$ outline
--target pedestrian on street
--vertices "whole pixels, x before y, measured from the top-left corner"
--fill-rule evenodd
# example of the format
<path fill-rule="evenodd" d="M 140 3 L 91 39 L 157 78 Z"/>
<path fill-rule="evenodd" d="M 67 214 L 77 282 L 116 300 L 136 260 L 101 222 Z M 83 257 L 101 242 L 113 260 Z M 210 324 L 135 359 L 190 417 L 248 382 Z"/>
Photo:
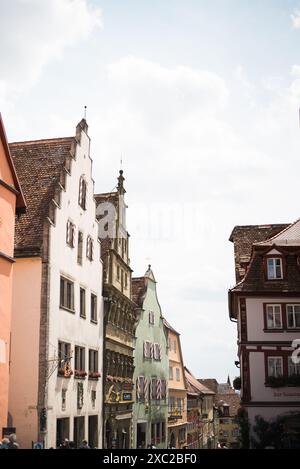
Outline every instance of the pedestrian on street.
<path fill-rule="evenodd" d="M 85 440 L 83 440 L 81 445 L 79 449 L 90 449 L 90 448 L 87 441 Z"/>
<path fill-rule="evenodd" d="M 20 447 L 18 443 L 17 442 L 16 436 L 15 434 L 11 434 L 9 437 L 8 449 L 19 449 Z"/>
<path fill-rule="evenodd" d="M 0 449 L 8 449 L 9 441 L 9 439 L 7 438 L 3 438 L 0 444 Z"/>

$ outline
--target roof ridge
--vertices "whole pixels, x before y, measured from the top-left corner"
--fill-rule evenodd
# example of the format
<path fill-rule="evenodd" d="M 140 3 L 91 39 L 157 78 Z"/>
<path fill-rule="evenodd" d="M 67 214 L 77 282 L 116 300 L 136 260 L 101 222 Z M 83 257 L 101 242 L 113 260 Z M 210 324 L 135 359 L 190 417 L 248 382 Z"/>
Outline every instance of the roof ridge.
<path fill-rule="evenodd" d="M 13 146 L 23 145 L 27 145 L 39 143 L 44 143 L 53 142 L 51 143 L 58 142 L 67 141 L 71 140 L 75 140 L 75 139 L 74 135 L 73 137 L 62 137 L 45 139 L 29 140 L 23 141 L 19 141 L 11 142 L 10 141 L 9 146 L 15 145 Z"/>

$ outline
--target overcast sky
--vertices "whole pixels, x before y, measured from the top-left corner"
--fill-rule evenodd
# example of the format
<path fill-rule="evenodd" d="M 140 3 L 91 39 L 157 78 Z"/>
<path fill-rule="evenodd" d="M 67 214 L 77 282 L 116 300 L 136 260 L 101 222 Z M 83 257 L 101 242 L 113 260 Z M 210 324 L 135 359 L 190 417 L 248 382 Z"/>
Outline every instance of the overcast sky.
<path fill-rule="evenodd" d="M 300 2 L 292 0 L 61 0 L 1 0 L 0 31 L 0 107 L 10 141 L 74 135 L 76 123 L 83 117 L 84 104 L 88 106 L 87 117 L 92 144 L 93 172 L 97 192 L 110 191 L 114 188 L 122 154 L 127 194 L 131 265 L 136 276 L 143 275 L 150 262 L 157 280 L 159 298 L 165 317 L 180 332 L 186 364 L 197 377 L 216 377 L 220 382 L 236 375 L 236 326 L 228 320 L 227 289 L 234 284 L 233 247 L 228 239 L 234 225 L 291 222 L 300 216 L 299 198 L 300 134 L 298 113 L 300 101 Z"/>

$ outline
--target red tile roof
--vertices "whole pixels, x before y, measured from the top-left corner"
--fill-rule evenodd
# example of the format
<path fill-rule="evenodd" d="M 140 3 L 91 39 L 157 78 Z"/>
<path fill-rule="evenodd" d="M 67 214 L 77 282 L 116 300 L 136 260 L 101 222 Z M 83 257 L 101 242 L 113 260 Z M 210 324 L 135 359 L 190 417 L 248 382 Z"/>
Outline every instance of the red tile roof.
<path fill-rule="evenodd" d="M 217 393 L 218 391 L 218 383 L 216 379 L 198 379 L 198 381 L 206 387 L 213 391 L 213 392 Z"/>
<path fill-rule="evenodd" d="M 16 222 L 16 227 L 15 250 L 21 254 L 26 252 L 39 251 L 42 245 L 44 222 L 48 216 L 50 203 L 53 198 L 65 166 L 66 158 L 70 157 L 72 145 L 76 142 L 74 137 L 66 138 L 19 142 L 9 144 L 10 151 L 24 192 L 27 203 L 27 209 L 26 214 L 22 215 Z"/>
<path fill-rule="evenodd" d="M 215 397 L 215 402 L 218 407 L 225 404 L 229 406 L 229 416 L 232 417 L 236 416 L 238 413 L 239 407 L 240 409 L 241 401 L 240 396 L 236 393 L 231 393 L 227 394 L 217 394 Z"/>
<path fill-rule="evenodd" d="M 198 393 L 199 394 L 212 395 L 216 394 L 213 391 L 205 386 L 194 377 L 189 370 L 185 367 L 185 374 L 186 380 L 188 384 L 189 385 L 188 390 Z"/>
<path fill-rule="evenodd" d="M 138 278 L 132 278 L 132 300 L 141 308 L 142 308 L 144 299 L 146 293 L 147 285 L 145 277 L 140 277 Z"/>
<path fill-rule="evenodd" d="M 181 334 L 175 330 L 169 323 L 165 318 L 163 318 L 163 322 L 165 327 L 174 333 L 179 336 Z"/>

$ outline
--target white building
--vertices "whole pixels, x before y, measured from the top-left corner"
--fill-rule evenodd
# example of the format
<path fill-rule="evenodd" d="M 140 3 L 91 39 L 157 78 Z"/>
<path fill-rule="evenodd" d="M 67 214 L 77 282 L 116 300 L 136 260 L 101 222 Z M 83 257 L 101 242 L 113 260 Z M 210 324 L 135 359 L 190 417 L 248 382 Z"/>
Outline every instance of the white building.
<path fill-rule="evenodd" d="M 101 246 L 98 237 L 98 224 L 95 213 L 94 188 L 87 123 L 84 119 L 76 126 L 76 137 L 14 143 L 9 146 L 28 200 L 28 212 L 17 221 L 16 228 L 15 262 L 13 292 L 11 376 L 9 407 L 11 426 L 16 428 L 17 437 L 21 447 L 27 448 L 37 441 L 43 441 L 47 448 L 54 447 L 66 438 L 79 446 L 84 438 L 94 447 L 102 447 L 102 364 L 103 318 Z"/>
<path fill-rule="evenodd" d="M 238 350 L 241 373 L 241 392 L 242 404 L 248 413 L 252 436 L 256 416 L 260 416 L 269 422 L 281 419 L 283 426 L 281 444 L 285 447 L 300 447 L 300 364 L 295 361 L 295 339 L 300 344 L 300 273 L 299 265 L 300 233 L 300 220 L 291 225 L 272 225 L 235 227 L 230 239 L 234 244 L 237 285 L 229 291 L 229 310 L 231 319 L 237 321 L 238 337 Z"/>

